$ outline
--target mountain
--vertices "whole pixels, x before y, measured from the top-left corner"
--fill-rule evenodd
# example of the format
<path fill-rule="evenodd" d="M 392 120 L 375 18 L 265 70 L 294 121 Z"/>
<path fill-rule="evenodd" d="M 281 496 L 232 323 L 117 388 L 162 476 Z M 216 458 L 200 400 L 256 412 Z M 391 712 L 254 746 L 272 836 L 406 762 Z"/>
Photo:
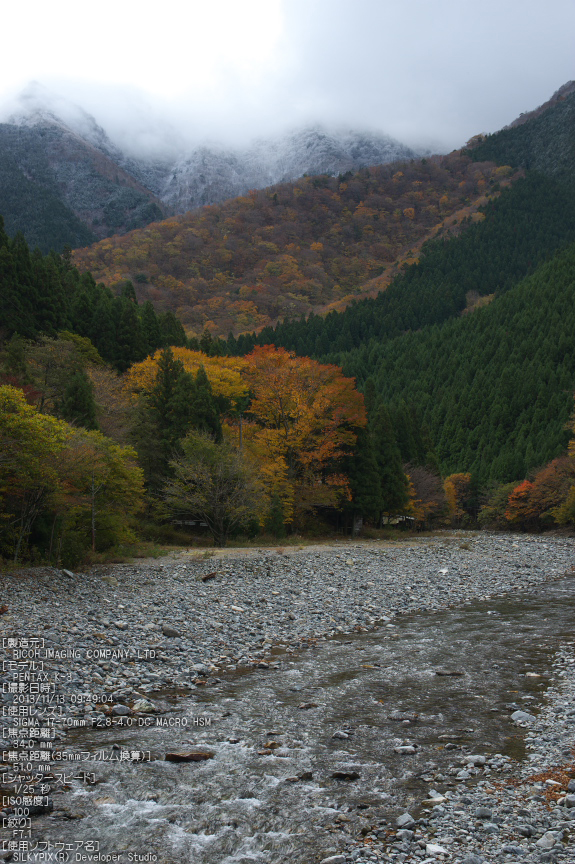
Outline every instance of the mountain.
<path fill-rule="evenodd" d="M 176 213 L 183 213 L 204 205 L 218 203 L 244 194 L 251 189 L 260 189 L 307 175 L 329 174 L 333 176 L 366 167 L 416 157 L 416 152 L 387 136 L 350 130 L 327 130 L 318 126 L 288 132 L 284 135 L 266 139 L 259 139 L 249 146 L 242 148 L 226 148 L 217 144 L 200 146 L 183 155 L 162 175 L 156 166 L 156 178 L 152 177 L 149 163 L 131 164 L 134 174 L 148 181 L 160 199 Z"/>
<path fill-rule="evenodd" d="M 575 175 L 575 81 L 570 81 L 558 90 L 549 101 L 534 111 L 522 115 L 509 126 L 490 136 L 478 136 L 471 144 L 470 151 L 473 159 L 481 162 L 487 159 L 514 166 L 539 171 L 547 175 Z"/>
<path fill-rule="evenodd" d="M 406 402 L 431 433 L 444 472 L 471 470 L 479 483 L 516 481 L 565 449 L 568 440 L 567 423 L 572 410 L 575 379 L 575 278 L 575 87 L 571 81 L 545 105 L 494 135 L 473 140 L 460 158 L 471 157 L 479 168 L 496 161 L 495 178 L 516 170 L 523 176 L 481 210 L 482 220 L 470 223 L 456 236 L 440 236 L 423 246 L 418 260 L 402 270 L 382 294 L 351 304 L 344 312 L 283 323 L 252 336 L 228 341 L 228 351 L 242 353 L 257 343 L 274 344 L 342 366 L 346 375 L 353 376 L 393 409 Z"/>
<path fill-rule="evenodd" d="M 156 197 L 120 165 L 121 155 L 92 117 L 69 103 L 47 105 L 41 89 L 32 88 L 24 93 L 18 111 L 9 118 L 9 122 L 0 124 L 0 213 L 4 215 L 6 228 L 10 235 L 22 230 L 29 243 L 45 252 L 52 248 L 61 251 L 65 244 L 77 247 L 119 231 L 130 230 L 163 217 L 168 211 Z"/>
<path fill-rule="evenodd" d="M 74 263 L 111 287 L 128 278 L 135 283 L 139 301 L 150 300 L 159 310 L 175 312 L 190 334 L 199 336 L 206 327 L 215 335 L 225 336 L 267 326 L 280 318 L 294 318 L 344 307 L 360 295 L 373 294 L 389 283 L 397 269 L 418 257 L 420 244 L 438 232 L 456 230 L 457 221 L 484 218 L 477 210 L 510 181 L 507 170 L 497 174 L 492 163 L 475 164 L 468 156 L 454 155 L 382 165 L 334 176 L 323 174 L 273 186 L 159 222 L 122 236 L 116 236 L 74 253 Z"/>
<path fill-rule="evenodd" d="M 31 245 L 59 251 L 67 244 L 77 248 L 117 233 L 122 234 L 175 213 L 184 213 L 203 205 L 217 203 L 247 192 L 308 174 L 339 174 L 365 166 L 415 157 L 413 150 L 382 134 L 315 127 L 293 131 L 274 138 L 255 140 L 251 145 L 236 148 L 216 143 L 178 145 L 167 155 L 140 157 L 118 148 L 92 116 L 78 106 L 33 83 L 22 92 L 13 111 L 0 126 L 0 208 L 9 235 L 21 230 Z"/>

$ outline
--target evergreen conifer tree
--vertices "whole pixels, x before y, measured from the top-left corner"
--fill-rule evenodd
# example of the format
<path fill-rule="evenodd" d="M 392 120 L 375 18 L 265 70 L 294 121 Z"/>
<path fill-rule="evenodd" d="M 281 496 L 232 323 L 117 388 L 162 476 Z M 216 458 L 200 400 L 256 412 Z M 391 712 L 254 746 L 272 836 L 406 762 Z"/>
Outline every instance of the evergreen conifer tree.
<path fill-rule="evenodd" d="M 370 428 L 373 439 L 381 486 L 381 510 L 388 515 L 400 512 L 404 509 L 408 501 L 408 484 L 402 465 L 402 460 L 389 413 L 385 405 L 381 404 L 376 411 L 370 424 Z"/>
<path fill-rule="evenodd" d="M 97 429 L 96 408 L 94 398 L 93 387 L 84 369 L 76 369 L 70 378 L 65 389 L 59 412 L 60 416 L 69 423 L 81 426 L 87 429 Z"/>
<path fill-rule="evenodd" d="M 352 492 L 352 501 L 346 509 L 359 510 L 365 518 L 372 520 L 375 524 L 379 524 L 384 501 L 382 493 L 382 486 L 378 462 L 369 429 L 359 429 L 353 455 L 349 459 L 345 469 L 349 479 Z"/>

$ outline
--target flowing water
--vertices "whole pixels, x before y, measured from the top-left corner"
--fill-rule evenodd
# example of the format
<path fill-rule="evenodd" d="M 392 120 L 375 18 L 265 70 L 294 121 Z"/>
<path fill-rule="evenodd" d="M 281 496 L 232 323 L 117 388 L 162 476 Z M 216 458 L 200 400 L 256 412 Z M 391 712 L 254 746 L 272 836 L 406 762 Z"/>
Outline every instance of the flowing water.
<path fill-rule="evenodd" d="M 442 612 L 404 616 L 377 630 L 324 641 L 296 654 L 274 652 L 278 667 L 231 674 L 214 684 L 195 688 L 188 696 L 156 695 L 168 710 L 162 717 L 188 722 L 187 726 L 73 730 L 66 738 L 65 748 L 95 751 L 118 746 L 123 750 L 151 750 L 151 762 L 89 763 L 96 783 L 71 782 L 64 804 L 55 796 L 55 806 L 65 808 L 65 815 L 42 816 L 36 822 L 35 836 L 53 840 L 98 839 L 101 853 L 122 853 L 119 860 L 151 860 L 205 864 L 309 862 L 344 849 L 346 839 L 393 818 L 406 809 L 415 815 L 430 786 L 446 789 L 446 785 L 421 779 L 458 762 L 458 751 L 444 746 L 449 743 L 468 748 L 467 752 L 523 757 L 523 734 L 510 720 L 510 702 L 535 713 L 544 698 L 554 646 L 572 636 L 575 605 L 575 578 L 568 577 L 523 595 L 475 603 Z M 215 755 L 207 761 L 175 764 L 164 760 L 165 751 L 189 751 L 197 747 L 207 748 Z M 403 744 L 417 744 L 415 755 L 399 755 L 393 748 Z M 394 712 L 418 717 L 408 720 L 388 719 Z M 128 852 L 149 858 L 128 858 Z M 332 737 L 339 730 L 349 737 Z"/>

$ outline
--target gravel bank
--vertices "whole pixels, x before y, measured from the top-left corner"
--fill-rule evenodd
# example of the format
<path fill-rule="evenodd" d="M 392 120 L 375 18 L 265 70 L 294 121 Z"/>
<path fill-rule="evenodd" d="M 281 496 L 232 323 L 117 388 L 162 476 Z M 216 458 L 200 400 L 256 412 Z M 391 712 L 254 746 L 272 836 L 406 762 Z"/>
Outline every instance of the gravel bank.
<path fill-rule="evenodd" d="M 483 864 L 489 862 L 564 862 L 572 864 L 575 860 L 575 642 L 558 650 L 554 664 L 557 683 L 547 691 L 547 704 L 538 716 L 517 717 L 516 723 L 526 727 L 528 758 L 523 764 L 513 763 L 504 757 L 469 754 L 455 762 L 450 773 L 461 781 L 455 789 L 442 792 L 430 787 L 429 800 L 422 802 L 421 816 L 404 813 L 399 815 L 394 826 L 366 837 L 363 847 L 358 844 L 341 855 L 325 858 L 322 864 L 366 863 L 375 861 L 430 864 L 442 860 L 456 864 Z"/>
<path fill-rule="evenodd" d="M 140 564 L 117 565 L 83 574 L 41 568 L 25 575 L 11 574 L 2 576 L 2 601 L 9 609 L 0 619 L 3 635 L 44 638 L 46 646 L 58 651 L 73 649 L 77 656 L 48 661 L 47 666 L 68 676 L 61 692 L 106 695 L 105 703 L 121 703 L 129 707 L 155 690 L 188 686 L 223 671 L 271 662 L 270 649 L 278 645 L 290 652 L 312 640 L 378 626 L 393 627 L 394 616 L 420 610 L 438 610 L 467 601 L 527 590 L 571 571 L 575 560 L 575 539 L 456 532 L 446 536 L 396 544 L 341 542 L 341 548 L 290 551 L 264 550 L 235 557 L 206 558 L 191 554 Z M 89 701 L 79 705 L 66 699 L 66 713 L 88 719 L 102 717 L 102 711 Z"/>
<path fill-rule="evenodd" d="M 49 569 L 2 575 L 2 601 L 9 609 L 0 619 L 3 636 L 43 637 L 45 646 L 63 654 L 46 663 L 47 668 L 67 675 L 59 691 L 64 693 L 66 717 L 91 723 L 111 710 L 118 715 L 146 711 L 146 700 L 166 688 L 198 686 L 236 668 L 277 665 L 271 647 L 280 646 L 287 652 L 331 635 L 380 627 L 392 628 L 395 616 L 418 611 L 444 609 L 457 604 L 531 589 L 573 571 L 575 539 L 461 533 L 394 544 L 347 542 L 333 548 L 281 552 L 277 550 L 210 558 L 190 554 L 141 564 L 122 565 L 73 574 Z M 575 764 L 573 760 L 575 706 L 575 647 L 565 644 L 556 656 L 556 682 L 547 694 L 547 705 L 537 717 L 517 716 L 516 723 L 525 724 L 529 759 L 518 765 L 499 755 L 455 752 L 449 775 L 458 784 L 447 789 L 430 776 L 429 798 L 415 814 L 397 814 L 398 822 L 352 842 L 324 864 L 363 864 L 368 861 L 473 864 L 506 861 L 575 863 Z"/>

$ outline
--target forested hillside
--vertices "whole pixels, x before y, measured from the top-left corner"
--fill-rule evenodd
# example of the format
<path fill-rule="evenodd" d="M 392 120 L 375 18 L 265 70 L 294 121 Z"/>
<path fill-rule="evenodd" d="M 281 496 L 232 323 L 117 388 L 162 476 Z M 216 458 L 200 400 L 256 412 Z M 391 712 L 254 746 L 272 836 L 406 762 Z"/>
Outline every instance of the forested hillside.
<path fill-rule="evenodd" d="M 483 221 L 469 224 L 459 236 L 437 239 L 424 245 L 419 262 L 411 265 L 398 275 L 387 290 L 376 297 L 354 303 L 341 313 L 333 312 L 325 317 L 313 316 L 305 320 L 284 322 L 273 328 L 266 328 L 255 336 L 229 340 L 229 351 L 241 353 L 256 344 L 271 343 L 295 350 L 302 355 L 322 356 L 359 347 L 372 339 L 382 341 L 409 331 L 440 323 L 459 314 L 482 298 L 489 300 L 504 293 L 516 282 L 534 270 L 536 266 L 575 239 L 575 205 L 574 184 L 531 173 L 527 178 L 521 179 L 482 209 Z"/>
<path fill-rule="evenodd" d="M 97 285 L 90 273 L 80 274 L 70 263 L 69 256 L 60 256 L 53 252 L 44 256 L 37 250 L 32 253 L 22 235 L 10 239 L 6 233 L 0 216 L 0 343 L 14 335 L 33 340 L 43 336 L 53 337 L 64 329 L 90 339 L 103 358 L 121 371 L 163 345 L 186 345 L 186 338 L 182 326 L 171 313 L 157 315 L 149 302 L 139 307 L 131 284 L 124 284 L 117 295 L 101 284 Z"/>
<path fill-rule="evenodd" d="M 521 166 L 530 170 L 536 170 L 549 175 L 574 176 L 575 170 L 575 86 L 572 81 L 558 92 L 545 110 L 536 113 L 526 121 L 521 118 L 509 127 L 473 143 L 470 149 L 471 157 L 476 161 L 492 160 L 499 164 L 508 164 L 516 167 Z"/>
<path fill-rule="evenodd" d="M 404 400 L 416 406 L 434 441 L 444 474 L 469 470 L 483 485 L 487 480 L 509 481 L 522 479 L 529 470 L 558 456 L 565 450 L 569 436 L 566 425 L 572 411 L 575 376 L 575 243 L 541 267 L 495 302 L 471 315 L 381 342 L 374 340 L 347 354 L 338 355 L 346 374 L 355 376 L 362 385 L 370 376 L 381 399 L 392 404 Z"/>
<path fill-rule="evenodd" d="M 575 376 L 573 364 L 573 246 L 575 239 L 575 93 L 572 85 L 565 85 L 548 104 L 496 134 L 472 141 L 467 152 L 482 165 L 488 160 L 526 171 L 526 176 L 481 210 L 485 220 L 468 226 L 458 237 L 440 238 L 425 244 L 419 261 L 404 269 L 383 294 L 354 303 L 343 312 L 285 322 L 249 337 L 228 340 L 228 352 L 241 353 L 258 343 L 271 343 L 342 365 L 346 373 L 357 377 L 361 387 L 371 377 L 377 396 L 393 406 L 406 399 L 428 427 L 436 446 L 443 473 L 471 471 L 477 482 L 519 480 L 530 470 L 559 455 L 567 444 L 566 424 L 571 410 Z"/>
<path fill-rule="evenodd" d="M 411 267 L 377 298 L 357 303 L 341 314 L 284 324 L 253 337 L 228 340 L 228 351 L 242 353 L 258 341 L 273 343 L 341 365 L 346 374 L 356 376 L 361 388 L 371 376 L 379 397 L 393 406 L 404 400 L 415 408 L 434 440 L 443 473 L 471 471 L 478 482 L 519 480 L 531 469 L 560 454 L 568 442 L 565 426 L 571 410 L 575 376 L 572 309 L 575 299 L 572 269 L 575 262 L 572 246 L 560 253 L 575 236 L 575 198 L 572 184 L 531 173 L 487 207 L 485 220 L 453 238 L 427 245 L 418 264 Z M 491 303 L 461 317 L 470 295 Z"/>
<path fill-rule="evenodd" d="M 133 536 L 136 513 L 146 513 L 139 530 L 158 537 L 174 519 L 203 520 L 219 544 L 230 535 L 303 531 L 352 521 L 358 513 L 375 525 L 396 514 L 420 526 L 478 523 L 531 529 L 575 522 L 575 423 L 572 416 L 575 373 L 575 180 L 569 148 L 575 94 L 568 89 L 525 120 L 452 156 L 363 170 L 346 176 L 305 178 L 166 221 L 76 252 L 73 260 L 104 278 L 108 286 L 74 268 L 70 254 L 31 252 L 22 235 L 10 239 L 0 223 L 0 438 L 5 454 L 0 462 L 0 555 L 72 561 Z M 187 337 L 173 307 L 197 336 Z M 240 332 L 267 323 L 258 333 Z M 227 342 L 217 336 L 233 329 Z"/>
<path fill-rule="evenodd" d="M 157 309 L 174 311 L 190 333 L 198 335 L 205 329 L 223 337 L 260 328 L 277 320 L 345 306 L 355 296 L 376 292 L 390 281 L 398 257 L 410 262 L 417 258 L 417 244 L 441 227 L 443 222 L 459 210 L 471 218 L 478 206 L 506 180 L 509 170 L 472 162 L 468 156 L 452 155 L 370 168 L 338 177 L 306 177 L 293 183 L 279 185 L 155 224 L 122 237 L 114 237 L 74 253 L 75 264 L 110 285 L 129 278 L 134 281 L 139 299 L 152 301 Z"/>

